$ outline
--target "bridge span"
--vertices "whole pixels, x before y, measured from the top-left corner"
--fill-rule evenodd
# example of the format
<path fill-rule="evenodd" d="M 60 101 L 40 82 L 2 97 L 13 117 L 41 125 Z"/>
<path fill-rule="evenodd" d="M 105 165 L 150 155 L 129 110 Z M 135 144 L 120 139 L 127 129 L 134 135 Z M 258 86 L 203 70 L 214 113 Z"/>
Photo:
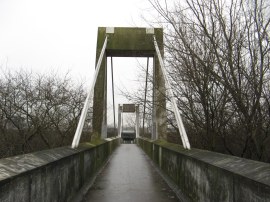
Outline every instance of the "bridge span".
<path fill-rule="evenodd" d="M 117 148 L 105 168 L 101 171 L 92 187 L 90 189 L 84 198 L 83 202 L 139 202 L 137 201 L 144 202 L 152 201 L 159 202 L 174 202 L 179 201 L 175 193 L 161 177 L 154 166 L 151 164 L 150 160 L 142 150 L 135 144 L 122 144 Z"/>
<path fill-rule="evenodd" d="M 250 160 L 198 149 L 192 148 L 189 142 L 176 101 L 165 70 L 163 60 L 163 32 L 161 28 L 100 28 L 98 32 L 97 55 L 97 66 L 91 89 L 84 104 L 76 132 L 71 146 L 62 147 L 8 158 L 0 159 L 0 202 L 53 202 L 102 201 L 131 202 L 135 201 L 144 202 L 153 201 L 158 202 L 177 201 L 220 202 L 270 202 L 270 164 Z M 142 138 L 139 133 L 140 128 L 138 123 L 136 131 L 136 145 L 121 145 L 119 134 L 112 138 L 107 138 L 107 121 L 106 112 L 107 108 L 106 77 L 106 57 L 123 56 L 154 57 L 155 63 L 154 83 L 159 85 L 153 89 L 153 109 L 151 139 Z M 183 145 L 175 144 L 166 142 L 167 137 L 166 128 L 166 107 L 165 88 L 167 88 Z M 80 143 L 80 137 L 83 130 L 92 96 L 94 96 L 93 107 L 93 127 L 91 142 Z"/>
<path fill-rule="evenodd" d="M 180 145 L 140 138 L 137 139 L 137 145 L 143 149 L 141 150 L 135 145 L 120 145 L 119 138 L 114 138 L 94 143 L 80 144 L 77 149 L 65 147 L 42 151 L 8 158 L 0 160 L 0 202 L 54 202 L 89 201 L 138 201 L 142 202 L 149 201 L 177 201 L 176 194 L 180 201 L 204 201 L 214 202 L 218 201 L 247 202 L 270 202 L 270 168 L 269 164 L 198 149 L 186 150 Z M 157 173 L 156 169 L 161 173 L 173 188 L 175 195 Z M 107 161 L 111 154 L 113 154 L 108 164 L 100 173 L 93 185 L 93 179 Z M 150 163 L 144 155 L 148 156 L 155 168 Z"/>

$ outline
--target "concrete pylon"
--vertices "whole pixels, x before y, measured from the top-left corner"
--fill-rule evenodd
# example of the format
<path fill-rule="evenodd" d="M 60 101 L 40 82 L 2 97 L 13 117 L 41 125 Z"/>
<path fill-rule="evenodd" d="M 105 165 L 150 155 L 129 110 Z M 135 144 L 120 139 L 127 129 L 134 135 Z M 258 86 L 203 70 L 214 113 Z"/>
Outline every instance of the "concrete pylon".
<path fill-rule="evenodd" d="M 140 135 L 140 122 L 139 109 L 139 105 L 136 105 L 135 107 L 136 121 L 136 137 L 137 139 Z"/>
<path fill-rule="evenodd" d="M 122 112 L 123 110 L 121 105 L 119 103 L 118 105 L 118 137 L 121 137 L 122 127 Z"/>
<path fill-rule="evenodd" d="M 163 28 L 135 28 L 117 27 L 111 28 L 99 27 L 98 30 L 96 57 L 96 61 L 98 60 L 105 37 L 108 36 L 108 40 L 105 55 L 102 61 L 100 71 L 95 85 L 93 109 L 93 128 L 94 136 L 101 138 L 107 138 L 107 120 L 106 115 L 107 99 L 107 91 L 106 57 L 154 57 L 154 92 L 153 101 L 154 105 L 153 112 L 153 134 L 152 139 L 167 139 L 166 130 L 166 102 L 164 78 L 160 69 L 159 61 L 156 54 L 153 39 L 153 33 L 157 40 L 159 48 L 163 57 L 164 52 L 163 41 Z"/>

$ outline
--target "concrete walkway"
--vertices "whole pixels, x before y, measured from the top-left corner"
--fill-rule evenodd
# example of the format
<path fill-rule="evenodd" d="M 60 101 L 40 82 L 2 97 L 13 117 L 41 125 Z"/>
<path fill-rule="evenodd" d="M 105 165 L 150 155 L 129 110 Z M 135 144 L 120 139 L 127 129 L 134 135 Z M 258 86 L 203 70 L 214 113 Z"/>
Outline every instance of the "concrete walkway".
<path fill-rule="evenodd" d="M 136 144 L 121 144 L 112 155 L 111 159 L 96 179 L 95 183 L 86 195 L 83 201 L 86 202 L 152 202 L 174 202 L 179 201 L 175 194 L 164 181 L 156 171 L 154 167 L 153 167 L 144 153 Z"/>

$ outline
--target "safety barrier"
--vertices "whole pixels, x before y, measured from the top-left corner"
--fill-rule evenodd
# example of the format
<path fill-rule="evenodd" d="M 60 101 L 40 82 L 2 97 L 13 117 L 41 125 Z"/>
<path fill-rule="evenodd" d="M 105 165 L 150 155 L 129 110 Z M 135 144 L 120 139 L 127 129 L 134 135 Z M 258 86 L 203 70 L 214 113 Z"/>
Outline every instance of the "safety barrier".
<path fill-rule="evenodd" d="M 84 185 L 89 182 L 106 161 L 110 155 L 119 144 L 119 138 L 109 138 L 92 144 L 88 143 L 80 144 L 76 150 L 69 147 L 64 147 L 41 151 L 33 153 L 2 159 L 0 159 L 0 202 L 12 202 L 16 201 L 23 202 L 40 202 L 44 201 L 53 202 L 65 202 L 73 200 Z"/>
<path fill-rule="evenodd" d="M 255 161 L 222 154 L 198 149 L 185 150 L 182 146 L 162 141 L 152 141 L 148 139 L 139 138 L 137 141 L 138 144 L 155 163 L 160 170 L 175 186 L 175 190 L 184 201 L 200 201 L 205 202 L 210 201 L 239 202 L 270 201 L 270 164 Z"/>

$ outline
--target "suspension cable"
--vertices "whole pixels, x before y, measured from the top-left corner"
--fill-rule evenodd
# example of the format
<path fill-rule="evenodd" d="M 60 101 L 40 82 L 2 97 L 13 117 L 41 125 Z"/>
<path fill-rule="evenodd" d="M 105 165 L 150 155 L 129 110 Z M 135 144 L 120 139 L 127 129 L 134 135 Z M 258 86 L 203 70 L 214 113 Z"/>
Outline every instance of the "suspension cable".
<path fill-rule="evenodd" d="M 147 66 L 146 73 L 145 88 L 144 103 L 143 118 L 143 127 L 142 125 L 143 129 L 143 136 L 145 136 L 145 117 L 146 103 L 147 90 L 148 78 L 149 61 L 149 57 L 147 57 Z"/>
<path fill-rule="evenodd" d="M 113 112 L 114 126 L 114 134 L 116 137 L 116 129 L 115 114 L 115 104 L 114 89 L 114 81 L 113 66 L 113 60 L 111 56 L 111 70 L 112 84 L 112 90 L 113 104 Z"/>

